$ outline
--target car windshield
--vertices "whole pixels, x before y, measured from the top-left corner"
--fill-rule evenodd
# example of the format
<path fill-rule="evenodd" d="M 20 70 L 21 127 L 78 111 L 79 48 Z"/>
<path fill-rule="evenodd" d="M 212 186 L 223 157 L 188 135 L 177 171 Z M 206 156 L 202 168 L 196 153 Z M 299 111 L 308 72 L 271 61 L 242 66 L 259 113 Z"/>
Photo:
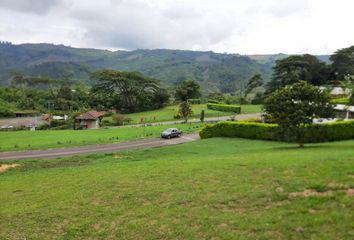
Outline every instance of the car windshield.
<path fill-rule="evenodd" d="M 166 132 L 171 132 L 175 129 L 169 128 L 164 131 Z"/>

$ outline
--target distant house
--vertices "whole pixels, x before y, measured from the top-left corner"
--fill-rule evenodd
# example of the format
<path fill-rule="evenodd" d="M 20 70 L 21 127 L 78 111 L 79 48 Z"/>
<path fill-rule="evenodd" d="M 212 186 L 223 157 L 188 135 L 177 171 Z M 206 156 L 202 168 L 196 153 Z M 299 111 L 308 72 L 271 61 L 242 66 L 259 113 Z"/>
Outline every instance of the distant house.
<path fill-rule="evenodd" d="M 336 114 L 336 117 L 340 119 L 344 119 L 346 120 L 350 119 L 354 119 L 354 106 L 349 106 L 342 104 L 338 104 L 334 106 L 334 110 Z"/>
<path fill-rule="evenodd" d="M 89 129 L 96 129 L 100 127 L 100 123 L 105 113 L 103 112 L 94 111 L 91 111 L 80 114 L 75 120 L 79 123 L 80 127 L 80 128 Z"/>
<path fill-rule="evenodd" d="M 342 97 L 343 96 L 347 96 L 351 94 L 351 90 L 347 88 L 338 87 L 334 87 L 330 92 L 331 95 L 334 96 Z"/>

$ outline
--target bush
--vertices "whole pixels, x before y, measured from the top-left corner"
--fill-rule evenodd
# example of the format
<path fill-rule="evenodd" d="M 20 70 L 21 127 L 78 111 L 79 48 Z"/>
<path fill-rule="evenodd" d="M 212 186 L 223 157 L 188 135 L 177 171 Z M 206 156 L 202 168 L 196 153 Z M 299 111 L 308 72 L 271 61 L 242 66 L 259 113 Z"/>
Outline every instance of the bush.
<path fill-rule="evenodd" d="M 221 104 L 208 103 L 207 106 L 208 109 L 219 111 L 227 112 L 240 113 L 241 111 L 241 107 L 237 105 L 233 105 Z"/>
<path fill-rule="evenodd" d="M 344 105 L 349 104 L 349 98 L 338 98 L 336 99 L 332 99 L 331 102 L 333 104 L 346 104 Z"/>
<path fill-rule="evenodd" d="M 176 119 L 181 119 L 183 117 L 178 113 L 174 115 L 173 118 Z"/>
<path fill-rule="evenodd" d="M 193 104 L 201 104 L 201 99 L 188 99 L 188 103 Z"/>
<path fill-rule="evenodd" d="M 289 141 L 286 139 L 279 139 L 275 134 L 278 130 L 278 126 L 275 124 L 269 124 L 246 122 L 221 122 L 216 124 L 207 126 L 202 129 L 199 134 L 202 139 L 206 138 L 219 137 L 236 137 L 252 139 L 267 140 L 276 140 Z M 307 128 L 305 135 L 305 142 L 309 143 L 344 140 L 349 139 L 354 139 L 354 121 L 343 121 L 339 122 L 326 124 L 317 124 Z"/>
<path fill-rule="evenodd" d="M 206 138 L 217 137 L 237 137 L 253 139 L 274 140 L 273 134 L 272 133 L 278 125 L 272 124 L 266 124 L 247 122 L 222 122 L 212 125 L 208 125 L 201 130 L 199 134 L 202 139 Z"/>
<path fill-rule="evenodd" d="M 129 123 L 133 120 L 130 118 L 125 117 L 123 114 L 121 114 L 117 113 L 113 115 L 112 118 L 115 125 L 119 126 L 124 124 L 125 123 Z"/>

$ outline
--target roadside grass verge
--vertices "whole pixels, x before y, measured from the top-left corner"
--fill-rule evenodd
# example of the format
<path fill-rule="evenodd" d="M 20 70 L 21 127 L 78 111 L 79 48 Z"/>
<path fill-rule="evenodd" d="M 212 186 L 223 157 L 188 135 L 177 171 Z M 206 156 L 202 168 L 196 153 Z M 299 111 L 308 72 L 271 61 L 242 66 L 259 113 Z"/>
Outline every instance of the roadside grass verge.
<path fill-rule="evenodd" d="M 181 129 L 185 133 L 192 132 L 200 130 L 203 124 L 188 124 L 163 125 L 140 127 L 135 126 L 131 127 L 117 128 L 86 130 L 58 130 L 24 131 L 18 131 L 0 132 L 0 152 L 7 151 L 16 151 L 36 149 L 60 148 L 67 147 L 71 147 L 87 145 L 120 142 L 135 140 L 143 138 L 148 138 L 159 137 L 163 130 L 170 127 L 176 127 Z"/>
<path fill-rule="evenodd" d="M 21 166 L 0 174 L 0 238 L 19 239 L 27 238 L 32 239 L 172 239 L 353 239 L 353 197 L 350 193 L 354 187 L 354 140 L 316 144 L 310 144 L 301 150 L 293 144 L 255 140 L 215 138 L 159 148 L 45 160 L 47 159 L 5 162 L 19 164 Z"/>

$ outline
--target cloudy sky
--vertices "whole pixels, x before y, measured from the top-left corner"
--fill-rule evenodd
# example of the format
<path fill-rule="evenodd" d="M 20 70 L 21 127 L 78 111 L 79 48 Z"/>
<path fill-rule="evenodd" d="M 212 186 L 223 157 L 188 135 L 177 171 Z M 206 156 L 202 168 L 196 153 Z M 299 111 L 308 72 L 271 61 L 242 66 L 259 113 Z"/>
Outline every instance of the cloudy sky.
<path fill-rule="evenodd" d="M 14 43 L 34 43 L 45 42 L 80 47 L 100 48 L 113 50 L 120 49 L 135 49 L 139 48 L 150 49 L 158 48 L 204 50 L 242 54 L 295 53 L 329 54 L 340 48 L 348 47 L 354 44 L 354 0 L 348 0 L 170 0 L 16 0 L 0 0 L 0 40 L 10 41 Z"/>

